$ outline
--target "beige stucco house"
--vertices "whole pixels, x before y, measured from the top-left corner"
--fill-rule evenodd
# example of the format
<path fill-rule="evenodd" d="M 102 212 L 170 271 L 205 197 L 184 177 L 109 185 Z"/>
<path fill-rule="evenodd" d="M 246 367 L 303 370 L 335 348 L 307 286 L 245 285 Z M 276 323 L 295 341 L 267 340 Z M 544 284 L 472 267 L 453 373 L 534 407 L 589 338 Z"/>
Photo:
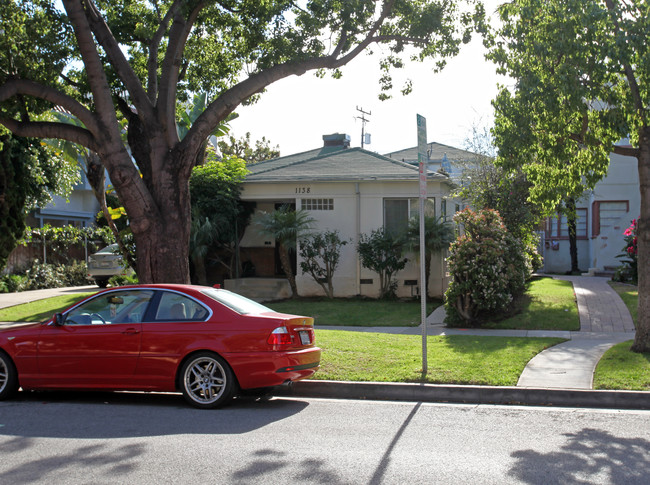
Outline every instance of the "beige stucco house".
<path fill-rule="evenodd" d="M 417 166 L 359 148 L 351 148 L 349 135 L 335 134 L 323 136 L 324 145 L 314 150 L 262 162 L 249 166 L 250 172 L 243 183 L 242 200 L 256 202 L 256 211 L 272 211 L 285 203 L 308 211 L 317 222 L 315 230 L 338 230 L 341 238 L 350 241 L 342 250 L 339 266 L 334 276 L 334 293 L 338 298 L 359 295 L 373 297 L 379 296 L 379 283 L 377 274 L 361 266 L 356 249 L 360 234 L 366 234 L 383 226 L 390 229 L 405 227 L 409 218 L 416 215 L 419 207 L 419 175 Z M 288 286 L 283 283 L 274 241 L 262 235 L 252 223 L 247 229 L 240 244 L 240 257 L 245 267 L 254 268 L 253 277 L 248 279 L 226 280 L 225 287 L 250 295 L 250 287 L 268 284 L 272 296 L 290 296 Z M 442 173 L 429 171 L 427 176 L 428 210 L 438 216 L 447 210 L 445 201 L 453 187 L 448 176 Z M 398 297 L 416 296 L 419 291 L 419 264 L 417 255 L 410 253 L 407 267 L 396 274 Z M 429 295 L 441 296 L 448 283 L 444 263 L 444 254 L 434 256 L 429 284 Z M 323 289 L 308 275 L 302 275 L 297 255 L 296 260 L 297 287 L 301 296 L 323 296 Z"/>

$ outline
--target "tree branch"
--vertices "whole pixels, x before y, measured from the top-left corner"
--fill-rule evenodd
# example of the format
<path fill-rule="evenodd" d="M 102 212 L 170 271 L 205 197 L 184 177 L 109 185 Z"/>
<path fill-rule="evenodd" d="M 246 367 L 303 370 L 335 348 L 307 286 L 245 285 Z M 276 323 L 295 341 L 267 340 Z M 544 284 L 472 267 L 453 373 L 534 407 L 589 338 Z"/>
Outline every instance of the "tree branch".
<path fill-rule="evenodd" d="M 97 146 L 96 141 L 91 132 L 84 128 L 64 123 L 54 122 L 22 122 L 12 119 L 0 118 L 0 124 L 6 126 L 10 131 L 16 135 L 24 137 L 62 139 L 81 145 L 93 151 L 97 150 Z"/>
<path fill-rule="evenodd" d="M 158 97 L 157 106 L 160 117 L 166 127 L 166 135 L 169 146 L 174 146 L 178 141 L 178 136 L 175 125 L 176 94 L 179 72 L 181 66 L 182 54 L 193 25 L 199 13 L 205 5 L 203 1 L 199 1 L 186 19 L 182 18 L 182 12 L 176 11 L 169 35 L 168 45 L 162 65 L 162 73 Z"/>
<path fill-rule="evenodd" d="M 153 110 L 147 94 L 138 78 L 122 52 L 119 45 L 110 30 L 105 21 L 97 9 L 92 0 L 82 0 L 85 7 L 84 12 L 87 22 L 95 37 L 106 53 L 113 67 L 130 95 L 130 99 L 137 108 L 139 113 L 146 114 L 146 116 L 153 117 Z M 64 0 L 64 3 L 70 3 L 70 0 Z"/>
<path fill-rule="evenodd" d="M 21 79 L 10 79 L 0 86 L 0 101 L 4 101 L 14 96 L 25 95 L 45 100 L 50 102 L 55 106 L 61 106 L 80 120 L 90 132 L 95 133 L 100 129 L 94 114 L 84 106 L 73 98 L 51 87 L 42 85 L 33 81 Z"/>
<path fill-rule="evenodd" d="M 276 81 L 292 75 L 301 75 L 308 71 L 324 68 L 333 69 L 345 65 L 364 50 L 368 45 L 375 41 L 375 35 L 388 16 L 394 4 L 394 0 L 387 0 L 383 5 L 381 14 L 375 22 L 364 39 L 357 46 L 342 57 L 339 57 L 347 38 L 347 34 L 342 34 L 338 44 L 332 54 L 326 56 L 310 58 L 299 62 L 291 62 L 277 65 L 254 74 L 226 91 L 210 104 L 194 123 L 186 136 L 181 142 L 181 149 L 185 150 L 200 146 L 203 140 L 208 137 L 214 127 L 237 108 L 242 101 L 257 93 L 262 92 L 265 87 Z"/>
<path fill-rule="evenodd" d="M 634 71 L 628 63 L 623 62 L 622 64 L 624 72 L 630 87 L 630 92 L 634 101 L 634 104 L 637 111 L 641 112 L 646 109 Z M 616 15 L 616 9 L 612 1 L 613 0 L 605 0 L 606 7 L 610 13 L 617 37 L 621 35 L 621 31 L 619 22 L 615 15 Z"/>
<path fill-rule="evenodd" d="M 158 65 L 158 54 L 161 40 L 169 26 L 170 21 L 178 12 L 180 8 L 180 2 L 175 0 L 168 10 L 161 22 L 157 30 L 149 42 L 148 46 L 149 56 L 147 65 L 148 77 L 148 81 L 147 90 L 150 102 L 155 104 L 158 93 L 158 75 L 157 71 Z"/>
<path fill-rule="evenodd" d="M 114 119 L 116 115 L 108 83 L 101 60 L 97 52 L 92 32 L 81 2 L 77 0 L 62 0 L 64 6 L 74 30 L 78 45 L 84 64 L 93 96 L 95 105 L 99 118 Z M 95 136 L 110 136 L 119 138 L 119 133 L 112 133 L 106 132 L 113 124 L 108 121 L 102 129 L 94 132 Z"/>

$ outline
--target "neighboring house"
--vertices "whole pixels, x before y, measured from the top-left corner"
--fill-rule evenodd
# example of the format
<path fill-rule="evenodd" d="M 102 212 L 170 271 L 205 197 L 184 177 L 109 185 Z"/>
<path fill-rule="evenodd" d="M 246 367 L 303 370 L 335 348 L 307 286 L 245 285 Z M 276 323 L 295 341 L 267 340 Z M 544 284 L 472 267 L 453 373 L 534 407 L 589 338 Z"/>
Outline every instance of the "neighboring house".
<path fill-rule="evenodd" d="M 334 292 L 337 297 L 360 295 L 375 297 L 379 295 L 379 283 L 377 274 L 361 266 L 356 249 L 360 234 L 367 234 L 383 226 L 391 230 L 405 228 L 409 218 L 415 215 L 418 209 L 419 174 L 416 166 L 359 148 L 350 148 L 350 136 L 341 134 L 323 136 L 324 146 L 314 150 L 257 163 L 248 167 L 251 172 L 243 182 L 242 200 L 256 202 L 256 211 L 271 211 L 285 204 L 308 211 L 317 222 L 316 231 L 338 230 L 342 239 L 350 241 L 342 250 L 339 266 L 334 275 Z M 245 267 L 254 268 L 252 275 L 261 278 L 283 277 L 275 247 L 275 242 L 259 233 L 252 223 L 246 231 L 240 245 L 242 261 Z M 447 175 L 429 171 L 428 176 L 428 209 L 432 215 L 440 215 L 452 185 Z M 416 296 L 419 291 L 419 275 L 418 256 L 410 253 L 407 267 L 396 274 L 398 296 L 405 297 Z M 429 291 L 431 295 L 442 296 L 448 282 L 443 255 L 433 257 Z M 298 287 L 300 296 L 323 295 L 322 288 L 308 275 L 303 275 L 299 268 L 299 261 L 295 261 Z M 254 279 L 225 280 L 226 287 L 249 294 L 255 293 L 249 288 L 256 283 Z M 288 289 L 284 288 L 282 295 L 289 296 Z"/>
<path fill-rule="evenodd" d="M 577 202 L 577 243 L 579 268 L 592 274 L 606 274 L 623 263 L 616 256 L 622 253 L 625 245 L 623 233 L 640 214 L 640 196 L 638 172 L 638 164 L 636 158 L 610 154 L 610 165 L 606 177 L 596 185 L 594 189 Z M 546 220 L 543 236 L 544 271 L 563 273 L 571 269 L 567 223 L 565 216 L 557 216 Z"/>
<path fill-rule="evenodd" d="M 35 209 L 27 218 L 27 224 L 33 227 L 42 227 L 47 224 L 56 227 L 61 227 L 69 225 L 80 227 L 89 227 L 95 224 L 96 215 L 100 210 L 99 204 L 86 177 L 84 170 L 80 166 L 80 173 L 81 179 L 79 183 L 75 185 L 67 200 L 64 197 L 54 196 L 53 201 L 44 207 Z"/>

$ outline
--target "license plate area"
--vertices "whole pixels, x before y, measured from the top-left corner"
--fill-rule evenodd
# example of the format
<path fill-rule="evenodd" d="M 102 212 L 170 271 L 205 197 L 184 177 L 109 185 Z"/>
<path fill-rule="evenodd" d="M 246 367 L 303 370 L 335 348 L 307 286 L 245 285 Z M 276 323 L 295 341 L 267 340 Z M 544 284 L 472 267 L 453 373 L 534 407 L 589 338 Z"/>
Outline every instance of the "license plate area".
<path fill-rule="evenodd" d="M 307 345 L 311 344 L 310 333 L 309 331 L 298 331 L 302 346 L 303 345 Z"/>

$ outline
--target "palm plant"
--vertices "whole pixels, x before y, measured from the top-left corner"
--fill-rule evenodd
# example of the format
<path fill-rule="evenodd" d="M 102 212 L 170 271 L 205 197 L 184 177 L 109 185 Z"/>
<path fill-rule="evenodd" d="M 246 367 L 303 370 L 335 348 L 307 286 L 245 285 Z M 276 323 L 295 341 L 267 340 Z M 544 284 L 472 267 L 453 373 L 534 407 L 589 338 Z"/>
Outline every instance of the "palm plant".
<path fill-rule="evenodd" d="M 216 239 L 218 234 L 217 225 L 209 217 L 192 217 L 190 240 L 190 256 L 197 280 L 200 285 L 207 285 L 207 277 L 205 265 L 205 259 L 208 252 Z"/>
<path fill-rule="evenodd" d="M 278 250 L 282 268 L 289 282 L 292 292 L 293 297 L 299 296 L 289 256 L 289 250 L 296 248 L 298 238 L 305 235 L 312 226 L 315 221 L 306 210 L 294 210 L 290 206 L 286 205 L 272 212 L 261 212 L 256 215 L 253 222 L 259 226 L 261 233 L 275 239 L 278 245 Z"/>
<path fill-rule="evenodd" d="M 455 233 L 453 224 L 443 221 L 442 217 L 426 216 L 424 217 L 425 241 L 425 275 L 426 281 L 420 285 L 428 291 L 428 283 L 430 274 L 432 255 L 439 252 L 446 250 L 455 239 Z M 406 245 L 407 249 L 418 254 L 420 250 L 420 234 L 419 217 L 412 217 L 409 221 L 408 227 L 406 233 Z"/>

